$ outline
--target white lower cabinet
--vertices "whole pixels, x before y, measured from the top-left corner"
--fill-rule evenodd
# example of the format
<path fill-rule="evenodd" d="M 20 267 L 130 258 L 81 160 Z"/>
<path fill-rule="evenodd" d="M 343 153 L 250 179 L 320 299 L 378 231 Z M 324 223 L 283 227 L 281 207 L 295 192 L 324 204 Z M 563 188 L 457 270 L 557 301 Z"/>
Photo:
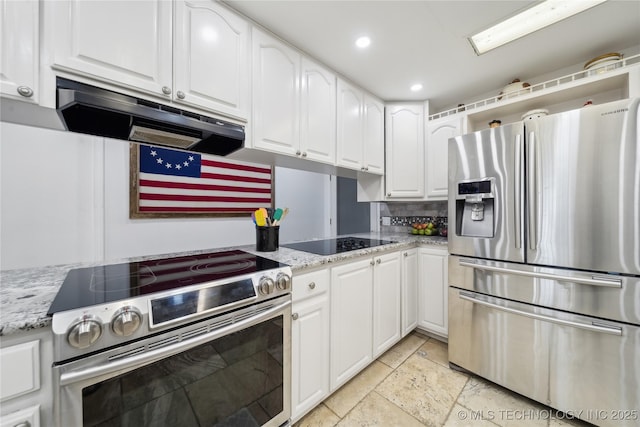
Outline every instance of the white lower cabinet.
<path fill-rule="evenodd" d="M 334 391 L 366 366 L 372 361 L 372 357 L 373 291 L 372 285 L 373 277 L 373 257 L 332 268 L 331 273 L 331 364 L 330 390 Z"/>
<path fill-rule="evenodd" d="M 0 427 L 29 426 L 33 427 L 44 426 L 53 426 L 53 400 L 51 370 L 53 355 L 51 329 L 44 328 L 36 330 L 5 335 L 0 342 Z"/>
<path fill-rule="evenodd" d="M 5 415 L 0 418 L 0 427 L 40 427 L 40 408 L 38 404 L 37 406 L 30 407 Z"/>
<path fill-rule="evenodd" d="M 365 367 L 376 357 L 397 342 L 400 338 L 400 253 L 390 253 L 331 268 L 331 372 L 330 387 L 333 392 Z"/>
<path fill-rule="evenodd" d="M 419 263 L 418 288 L 419 294 L 419 321 L 418 326 L 426 331 L 444 337 L 448 337 L 448 323 L 447 296 L 448 270 L 447 261 L 448 253 L 446 249 L 418 248 Z"/>
<path fill-rule="evenodd" d="M 296 421 L 323 400 L 329 393 L 329 285 L 329 268 L 318 271 L 293 276 L 292 309 L 292 406 L 292 421 Z"/>
<path fill-rule="evenodd" d="M 418 309 L 419 305 L 418 292 L 418 249 L 410 249 L 402 252 L 402 284 L 401 288 L 402 294 L 402 315 L 401 328 L 402 338 L 417 327 L 419 315 Z"/>
<path fill-rule="evenodd" d="M 375 257 L 375 263 L 373 275 L 373 360 L 379 356 L 401 339 L 401 265 L 399 252 Z"/>

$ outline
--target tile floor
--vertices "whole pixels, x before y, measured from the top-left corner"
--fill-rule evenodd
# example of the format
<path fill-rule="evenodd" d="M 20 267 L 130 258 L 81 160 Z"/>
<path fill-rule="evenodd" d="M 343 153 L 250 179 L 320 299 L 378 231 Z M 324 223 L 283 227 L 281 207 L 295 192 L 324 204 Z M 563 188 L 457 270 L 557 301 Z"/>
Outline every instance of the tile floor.
<path fill-rule="evenodd" d="M 582 427 L 591 425 L 577 420 L 569 420 L 566 416 L 538 403 L 477 377 L 449 369 L 446 344 L 415 332 L 406 337 L 299 421 L 294 427 L 372 426 L 409 427 L 417 426 L 446 427 L 469 426 L 488 427 L 503 426 Z"/>

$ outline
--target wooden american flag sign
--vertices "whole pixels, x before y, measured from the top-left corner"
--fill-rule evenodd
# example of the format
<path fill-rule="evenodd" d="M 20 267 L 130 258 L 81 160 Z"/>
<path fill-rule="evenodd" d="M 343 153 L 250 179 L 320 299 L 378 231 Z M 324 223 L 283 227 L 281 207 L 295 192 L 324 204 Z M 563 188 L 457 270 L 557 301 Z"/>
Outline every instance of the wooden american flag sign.
<path fill-rule="evenodd" d="M 131 152 L 132 188 L 130 216 L 134 218 L 147 217 L 178 216 L 232 216 L 247 215 L 261 207 L 273 207 L 273 172 L 272 167 L 205 154 L 201 154 L 142 144 L 132 144 Z"/>

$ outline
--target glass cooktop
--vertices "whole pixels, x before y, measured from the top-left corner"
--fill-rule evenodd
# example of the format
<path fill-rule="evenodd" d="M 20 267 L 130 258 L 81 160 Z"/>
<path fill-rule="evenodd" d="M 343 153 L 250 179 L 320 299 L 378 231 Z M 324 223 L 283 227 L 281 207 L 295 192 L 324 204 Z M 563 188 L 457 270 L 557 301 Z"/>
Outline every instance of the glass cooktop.
<path fill-rule="evenodd" d="M 75 269 L 70 270 L 52 304 L 49 309 L 48 315 L 63 311 L 91 306 L 183 287 L 227 279 L 239 276 L 284 267 L 287 265 L 238 250 L 232 250 L 175 257 Z"/>
<path fill-rule="evenodd" d="M 279 245 L 288 248 L 320 255 L 331 255 L 355 250 L 373 247 L 392 243 L 396 242 L 384 240 L 353 237 L 341 237 L 336 239 L 316 240 Z"/>

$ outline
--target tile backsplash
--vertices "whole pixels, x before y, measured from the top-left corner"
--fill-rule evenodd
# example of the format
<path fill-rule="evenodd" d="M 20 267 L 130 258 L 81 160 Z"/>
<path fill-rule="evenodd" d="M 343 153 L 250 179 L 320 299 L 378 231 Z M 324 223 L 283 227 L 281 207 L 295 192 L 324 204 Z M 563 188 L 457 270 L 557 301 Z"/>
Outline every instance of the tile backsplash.
<path fill-rule="evenodd" d="M 439 224 L 447 224 L 448 220 L 447 201 L 440 201 L 436 202 L 384 202 L 380 203 L 380 230 L 388 232 L 408 232 L 412 224 L 417 222 L 422 223 L 433 222 Z"/>

